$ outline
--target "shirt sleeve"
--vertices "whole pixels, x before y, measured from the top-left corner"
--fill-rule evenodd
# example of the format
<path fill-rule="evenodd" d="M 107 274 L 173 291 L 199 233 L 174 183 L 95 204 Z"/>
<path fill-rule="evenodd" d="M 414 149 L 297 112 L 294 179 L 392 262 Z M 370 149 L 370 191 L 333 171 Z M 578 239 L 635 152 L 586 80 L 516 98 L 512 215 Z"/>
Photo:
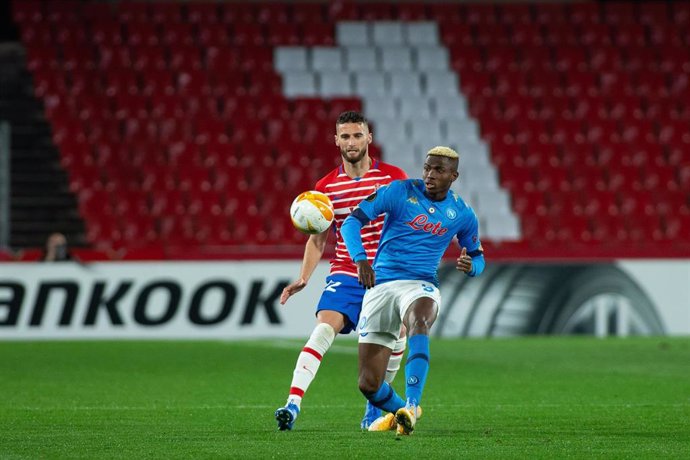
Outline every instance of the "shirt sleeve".
<path fill-rule="evenodd" d="M 359 203 L 358 207 L 371 221 L 381 214 L 389 212 L 394 209 L 395 202 L 394 197 L 402 193 L 401 182 L 395 181 L 383 186 Z"/>
<path fill-rule="evenodd" d="M 369 220 L 360 209 L 355 209 L 344 221 L 340 229 L 341 235 L 350 256 L 354 263 L 367 258 L 366 252 L 362 242 L 361 233 L 361 229 Z"/>

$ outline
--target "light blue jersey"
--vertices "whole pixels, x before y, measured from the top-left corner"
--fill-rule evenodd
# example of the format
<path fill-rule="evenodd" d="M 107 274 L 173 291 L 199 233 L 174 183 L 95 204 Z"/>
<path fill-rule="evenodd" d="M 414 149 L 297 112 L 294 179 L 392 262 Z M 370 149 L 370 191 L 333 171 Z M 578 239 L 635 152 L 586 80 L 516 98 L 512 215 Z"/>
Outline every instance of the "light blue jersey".
<path fill-rule="evenodd" d="M 474 276 L 483 271 L 484 263 L 478 229 L 478 220 L 473 210 L 454 191 L 449 191 L 445 199 L 441 201 L 432 201 L 424 195 L 425 185 L 419 178 L 395 181 L 383 187 L 360 203 L 358 207 L 370 221 L 382 213 L 386 213 L 379 247 L 373 264 L 377 284 L 395 280 L 421 280 L 430 282 L 438 286 L 437 269 L 441 259 L 456 234 L 460 245 L 467 248 L 467 252 L 473 259 L 473 270 L 467 275 Z M 351 257 L 355 262 L 367 258 L 359 232 L 364 220 L 361 213 L 355 212 L 344 221 L 341 232 Z"/>

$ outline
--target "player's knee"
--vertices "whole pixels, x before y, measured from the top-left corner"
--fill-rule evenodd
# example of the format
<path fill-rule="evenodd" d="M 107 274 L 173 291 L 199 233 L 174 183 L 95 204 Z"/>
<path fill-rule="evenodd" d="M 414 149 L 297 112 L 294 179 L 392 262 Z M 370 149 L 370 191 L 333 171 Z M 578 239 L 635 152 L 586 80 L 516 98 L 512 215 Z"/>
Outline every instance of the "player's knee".
<path fill-rule="evenodd" d="M 382 382 L 378 382 L 376 378 L 368 374 L 361 374 L 358 380 L 359 390 L 366 396 L 369 394 L 375 393 L 379 388 Z"/>
<path fill-rule="evenodd" d="M 429 335 L 429 332 L 433 323 L 434 322 L 430 321 L 423 317 L 414 317 L 408 325 L 408 337 L 415 335 Z"/>
<path fill-rule="evenodd" d="M 407 336 L 410 337 L 414 335 L 420 335 L 418 334 L 428 335 L 436 317 L 435 312 L 423 310 L 421 311 L 411 311 L 408 315 L 404 324 L 407 329 Z"/>

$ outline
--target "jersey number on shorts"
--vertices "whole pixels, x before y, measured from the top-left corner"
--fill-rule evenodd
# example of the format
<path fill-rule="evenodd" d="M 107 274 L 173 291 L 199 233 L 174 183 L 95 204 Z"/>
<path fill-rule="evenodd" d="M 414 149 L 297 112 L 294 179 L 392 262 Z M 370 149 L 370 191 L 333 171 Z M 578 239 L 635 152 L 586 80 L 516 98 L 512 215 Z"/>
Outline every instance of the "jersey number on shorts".
<path fill-rule="evenodd" d="M 327 291 L 336 293 L 336 288 L 342 284 L 342 282 L 333 281 L 329 281 L 325 287 L 324 290 Z"/>

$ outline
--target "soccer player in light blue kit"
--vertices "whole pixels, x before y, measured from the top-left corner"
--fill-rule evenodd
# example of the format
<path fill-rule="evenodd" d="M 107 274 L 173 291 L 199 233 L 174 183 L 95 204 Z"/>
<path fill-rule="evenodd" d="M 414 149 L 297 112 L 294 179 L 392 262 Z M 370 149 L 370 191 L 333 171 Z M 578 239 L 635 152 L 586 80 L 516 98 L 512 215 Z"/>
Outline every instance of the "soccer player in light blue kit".
<path fill-rule="evenodd" d="M 474 211 L 449 187 L 458 177 L 458 153 L 447 147 L 435 147 L 427 153 L 423 171 L 423 179 L 397 180 L 383 187 L 360 203 L 342 225 L 341 232 L 350 255 L 357 267 L 359 283 L 369 290 L 365 293 L 359 325 L 359 389 L 372 404 L 394 415 L 390 417 L 391 423 L 395 423 L 398 435 L 411 435 L 416 423 L 417 411 L 429 369 L 429 333 L 441 306 L 437 275 L 437 268 L 444 253 L 456 235 L 461 248 L 461 254 L 456 263 L 456 268 L 470 276 L 477 276 L 482 273 L 485 263 L 478 231 L 478 221 Z M 405 401 L 384 380 L 387 362 L 403 323 L 408 331 L 408 355 L 405 368 L 406 382 Z M 360 236 L 360 228 L 381 213 L 386 213 L 380 244 L 373 267 L 369 264 Z"/>

